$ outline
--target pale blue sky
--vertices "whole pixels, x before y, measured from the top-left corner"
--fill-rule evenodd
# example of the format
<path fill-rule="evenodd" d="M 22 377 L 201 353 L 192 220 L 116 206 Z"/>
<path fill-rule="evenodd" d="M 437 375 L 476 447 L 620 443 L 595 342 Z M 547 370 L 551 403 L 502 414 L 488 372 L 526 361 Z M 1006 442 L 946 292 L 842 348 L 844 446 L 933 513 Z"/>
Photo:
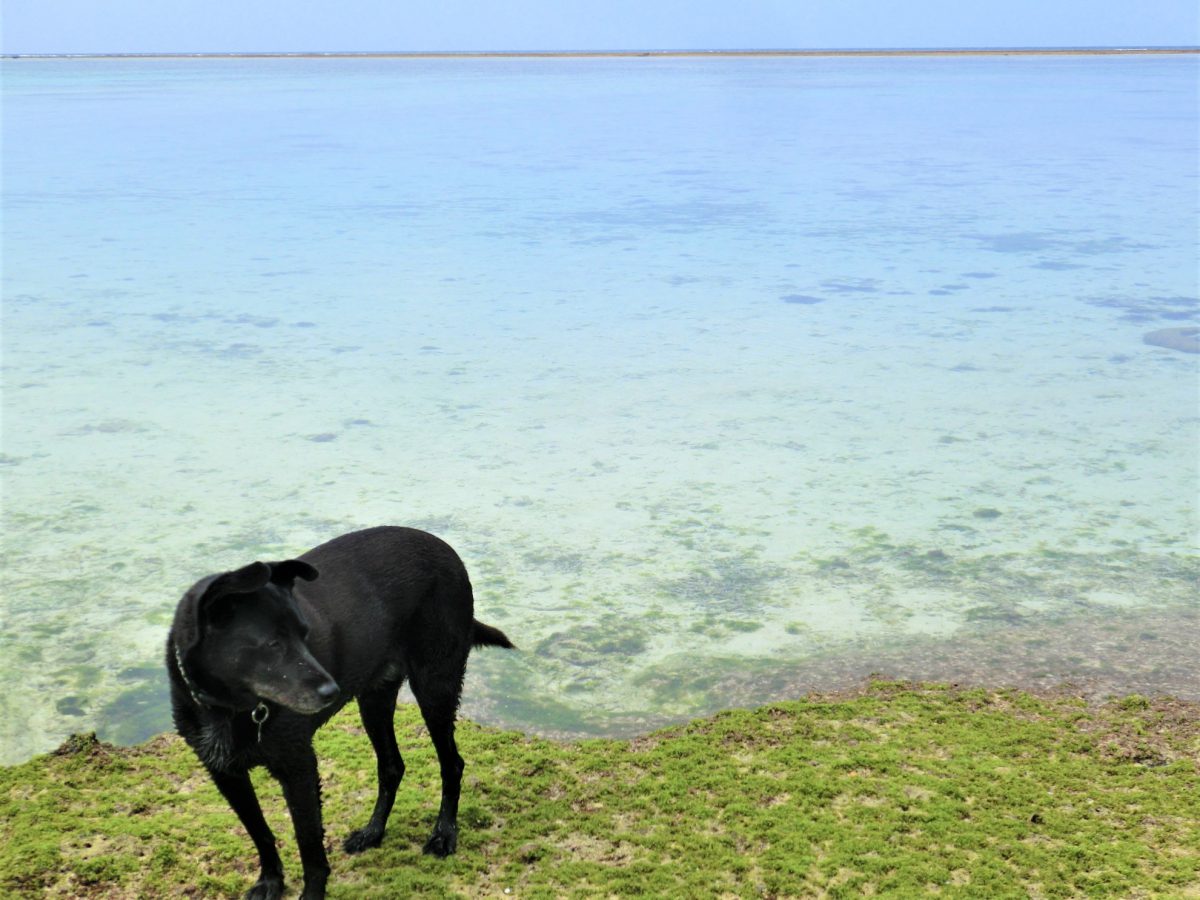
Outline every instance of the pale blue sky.
<path fill-rule="evenodd" d="M 0 22 L 0 48 L 4 53 L 318 51 L 540 50 L 1117 46 L 1193 46 L 1200 42 L 1200 14 L 1195 0 L 780 0 L 434 0 L 417 4 L 396 0 L 3 0 Z"/>

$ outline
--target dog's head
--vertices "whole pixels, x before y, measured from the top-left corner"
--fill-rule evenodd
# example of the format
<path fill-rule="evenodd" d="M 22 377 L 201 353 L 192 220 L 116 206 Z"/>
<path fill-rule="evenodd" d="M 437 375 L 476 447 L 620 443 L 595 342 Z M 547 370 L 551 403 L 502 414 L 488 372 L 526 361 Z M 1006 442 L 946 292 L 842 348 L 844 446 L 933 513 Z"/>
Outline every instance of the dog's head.
<path fill-rule="evenodd" d="M 176 612 L 171 638 L 186 680 L 196 685 L 191 690 L 205 702 L 237 709 L 251 709 L 263 698 L 307 715 L 318 712 L 338 698 L 339 686 L 312 654 L 306 642 L 309 627 L 292 593 L 296 578 L 312 581 L 319 575 L 314 567 L 297 559 L 272 563 L 256 562 L 238 570 L 207 577 L 198 582 L 182 598 Z"/>

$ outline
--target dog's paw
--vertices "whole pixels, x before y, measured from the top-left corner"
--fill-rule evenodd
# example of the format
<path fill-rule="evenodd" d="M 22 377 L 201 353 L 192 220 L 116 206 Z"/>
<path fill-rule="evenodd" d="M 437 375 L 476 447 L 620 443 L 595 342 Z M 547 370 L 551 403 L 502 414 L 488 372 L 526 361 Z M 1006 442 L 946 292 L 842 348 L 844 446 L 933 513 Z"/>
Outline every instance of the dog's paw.
<path fill-rule="evenodd" d="M 423 848 L 424 853 L 443 858 L 455 853 L 457 842 L 457 828 L 453 826 L 447 827 L 439 825 L 435 830 Z"/>
<path fill-rule="evenodd" d="M 280 900 L 283 895 L 284 883 L 282 877 L 263 877 L 245 894 L 245 900 Z"/>
<path fill-rule="evenodd" d="M 351 833 L 343 842 L 343 849 L 350 854 L 357 854 L 371 848 L 378 847 L 382 841 L 383 829 L 376 830 L 369 827 L 365 827 Z"/>

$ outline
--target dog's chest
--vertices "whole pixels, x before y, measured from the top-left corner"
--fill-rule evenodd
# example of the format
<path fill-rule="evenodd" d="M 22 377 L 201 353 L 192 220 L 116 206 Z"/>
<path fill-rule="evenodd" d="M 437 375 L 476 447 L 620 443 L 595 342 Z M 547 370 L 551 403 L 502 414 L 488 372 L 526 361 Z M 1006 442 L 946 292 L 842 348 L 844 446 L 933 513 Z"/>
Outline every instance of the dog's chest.
<path fill-rule="evenodd" d="M 234 744 L 232 730 L 232 723 L 227 720 L 210 720 L 202 725 L 193 744 L 196 753 L 208 767 L 218 770 L 228 770 L 234 761 Z"/>
<path fill-rule="evenodd" d="M 210 768 L 219 771 L 245 770 L 261 763 L 261 748 L 257 742 L 247 738 L 247 729 L 238 727 L 233 720 L 225 718 L 206 719 L 190 736 L 189 742 L 202 762 Z"/>

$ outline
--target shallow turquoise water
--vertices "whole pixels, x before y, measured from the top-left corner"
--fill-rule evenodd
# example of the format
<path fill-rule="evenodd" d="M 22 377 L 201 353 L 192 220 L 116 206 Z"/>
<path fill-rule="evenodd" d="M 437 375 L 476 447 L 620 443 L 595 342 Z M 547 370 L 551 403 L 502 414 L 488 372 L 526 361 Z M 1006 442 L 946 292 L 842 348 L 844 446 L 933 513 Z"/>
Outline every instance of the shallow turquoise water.
<path fill-rule="evenodd" d="M 1160 690 L 1200 698 L 1196 671 L 1198 356 L 1143 344 L 1146 331 L 1197 324 L 1197 60 L 1193 57 L 984 59 L 5 61 L 4 72 L 3 534 L 0 759 L 17 760 L 84 728 L 127 741 L 168 727 L 159 658 L 169 616 L 182 590 L 209 571 L 297 553 L 346 529 L 388 522 L 433 529 L 461 550 L 475 581 L 479 616 L 504 628 L 523 650 L 474 656 L 465 713 L 550 734 L 626 732 L 719 707 L 843 684 L 869 672 L 1049 684 L 1071 679 L 1103 691 Z"/>

